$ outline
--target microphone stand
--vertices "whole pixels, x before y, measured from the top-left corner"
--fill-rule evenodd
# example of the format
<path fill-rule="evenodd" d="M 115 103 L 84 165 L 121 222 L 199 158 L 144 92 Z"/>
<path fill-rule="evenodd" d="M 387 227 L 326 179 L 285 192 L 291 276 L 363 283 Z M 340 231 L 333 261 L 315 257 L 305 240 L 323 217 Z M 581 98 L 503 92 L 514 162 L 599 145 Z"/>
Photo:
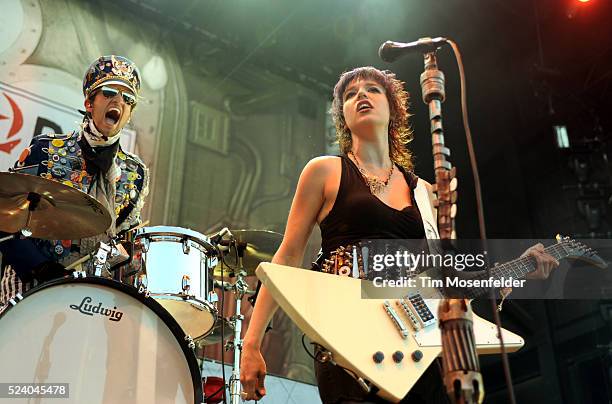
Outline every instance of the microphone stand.
<path fill-rule="evenodd" d="M 456 170 L 447 159 L 450 155 L 450 149 L 445 146 L 442 122 L 442 103 L 445 99 L 445 81 L 444 74 L 438 69 L 437 64 L 436 51 L 424 53 L 424 65 L 425 69 L 420 78 L 423 102 L 429 106 L 429 113 L 434 163 L 434 169 L 436 184 L 433 185 L 433 190 L 437 195 L 437 199 L 434 204 L 438 211 L 438 227 L 440 238 L 443 242 L 455 238 L 454 219 L 456 215 L 457 183 Z"/>
<path fill-rule="evenodd" d="M 468 299 L 456 299 L 444 298 L 440 304 L 438 314 L 439 327 L 441 331 L 444 382 L 449 397 L 454 404 L 463 404 L 482 403 L 484 396 L 484 387 L 474 340 L 472 313 Z M 451 240 L 456 238 L 455 225 L 457 190 L 456 170 L 447 159 L 450 155 L 450 148 L 445 147 L 442 122 L 442 104 L 445 100 L 444 74 L 437 67 L 436 50 L 424 53 L 424 71 L 420 77 L 423 101 L 428 105 L 431 131 L 435 178 L 436 183 L 433 187 L 438 199 L 433 203 L 438 212 L 438 227 L 442 251 L 454 251 Z"/>

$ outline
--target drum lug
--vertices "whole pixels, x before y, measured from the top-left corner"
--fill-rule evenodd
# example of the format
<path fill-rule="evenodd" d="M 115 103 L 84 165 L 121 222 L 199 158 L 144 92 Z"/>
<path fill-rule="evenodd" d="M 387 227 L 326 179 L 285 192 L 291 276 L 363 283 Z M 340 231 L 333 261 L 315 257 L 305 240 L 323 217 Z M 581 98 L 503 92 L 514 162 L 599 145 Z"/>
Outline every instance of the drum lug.
<path fill-rule="evenodd" d="M 86 271 L 74 271 L 72 274 L 75 279 L 81 278 L 85 278 L 87 275 L 86 276 Z"/>
<path fill-rule="evenodd" d="M 102 272 L 105 268 L 108 256 L 111 251 L 111 246 L 99 241 L 98 248 L 97 252 L 94 257 L 95 259 L 93 264 L 94 268 L 94 276 L 102 276 Z"/>
<path fill-rule="evenodd" d="M 187 255 L 191 252 L 190 251 L 189 240 L 185 238 L 185 239 L 182 240 L 182 249 L 184 254 Z"/>
<path fill-rule="evenodd" d="M 242 350 L 242 341 L 235 343 L 234 340 L 227 340 L 224 346 L 225 351 L 230 351 L 235 349 Z"/>
<path fill-rule="evenodd" d="M 141 247 L 142 245 L 142 252 L 147 253 L 148 253 L 150 245 L 150 239 L 146 237 L 145 236 L 142 240 Z"/>
<path fill-rule="evenodd" d="M 194 341 L 192 337 L 189 335 L 185 335 L 184 339 L 187 341 L 188 347 L 191 349 L 195 349 L 196 346 Z"/>
<path fill-rule="evenodd" d="M 136 282 L 134 286 L 139 289 L 142 288 L 146 289 L 148 285 L 148 280 L 146 274 L 141 274 L 136 278 Z"/>
<path fill-rule="evenodd" d="M 150 291 L 144 286 L 140 285 L 138 288 L 138 293 L 140 294 L 144 294 L 145 298 L 146 298 L 150 297 Z"/>
<path fill-rule="evenodd" d="M 191 287 L 190 277 L 186 274 L 182 276 L 182 280 L 181 284 L 182 290 L 184 294 L 188 294 L 189 291 Z"/>
<path fill-rule="evenodd" d="M 9 299 L 9 303 L 13 306 L 14 306 L 23 300 L 23 295 L 22 297 L 21 293 L 17 293 L 14 298 Z M 16 299 L 18 300 L 15 300 Z"/>

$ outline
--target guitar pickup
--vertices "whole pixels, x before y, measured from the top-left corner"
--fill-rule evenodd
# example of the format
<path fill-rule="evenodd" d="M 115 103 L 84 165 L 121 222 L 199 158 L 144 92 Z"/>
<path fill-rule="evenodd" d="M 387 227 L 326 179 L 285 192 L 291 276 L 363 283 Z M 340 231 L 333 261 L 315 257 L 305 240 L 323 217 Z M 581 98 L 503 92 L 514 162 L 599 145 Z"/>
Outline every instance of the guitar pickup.
<path fill-rule="evenodd" d="M 417 331 L 430 325 L 435 324 L 436 320 L 433 314 L 420 294 L 416 294 L 407 296 L 399 301 L 398 303 L 402 308 L 410 320 L 410 321 L 416 332 Z"/>
<path fill-rule="evenodd" d="M 409 332 L 407 328 L 397 313 L 393 308 L 388 301 L 385 301 L 383 305 L 385 310 L 395 325 L 403 339 L 407 339 Z"/>

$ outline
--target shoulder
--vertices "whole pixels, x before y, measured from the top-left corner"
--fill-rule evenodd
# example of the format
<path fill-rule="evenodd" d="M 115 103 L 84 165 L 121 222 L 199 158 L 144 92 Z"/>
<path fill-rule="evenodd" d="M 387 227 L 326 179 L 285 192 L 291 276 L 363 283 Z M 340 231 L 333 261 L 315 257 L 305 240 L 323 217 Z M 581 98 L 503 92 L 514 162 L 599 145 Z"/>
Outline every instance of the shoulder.
<path fill-rule="evenodd" d="M 53 141 L 56 141 L 56 143 L 65 142 L 74 138 L 76 139 L 76 133 L 74 132 L 64 134 L 48 133 L 39 134 L 33 137 L 31 144 L 33 145 L 37 143 Z"/>
<path fill-rule="evenodd" d="M 56 149 L 59 149 L 68 145 L 71 140 L 76 144 L 76 135 L 72 132 L 65 134 L 60 134 L 50 133 L 40 134 L 33 137 L 28 147 L 24 148 L 15 164 L 15 168 L 23 167 L 41 163 L 46 160 L 51 153 Z"/>
<path fill-rule="evenodd" d="M 328 179 L 338 172 L 341 166 L 341 159 L 336 156 L 323 156 L 314 158 L 307 162 L 300 176 L 298 186 L 301 189 L 318 193 L 326 188 L 326 183 L 328 183 Z"/>
<path fill-rule="evenodd" d="M 122 160 L 128 161 L 138 166 L 139 168 L 146 169 L 146 165 L 145 164 L 140 157 L 135 154 L 119 149 L 119 150 L 116 156 Z"/>
<path fill-rule="evenodd" d="M 340 167 L 341 162 L 341 158 L 338 156 L 319 156 L 321 157 L 316 157 L 307 162 L 303 170 L 303 174 L 305 173 L 309 174 L 326 175 L 336 170 Z"/>

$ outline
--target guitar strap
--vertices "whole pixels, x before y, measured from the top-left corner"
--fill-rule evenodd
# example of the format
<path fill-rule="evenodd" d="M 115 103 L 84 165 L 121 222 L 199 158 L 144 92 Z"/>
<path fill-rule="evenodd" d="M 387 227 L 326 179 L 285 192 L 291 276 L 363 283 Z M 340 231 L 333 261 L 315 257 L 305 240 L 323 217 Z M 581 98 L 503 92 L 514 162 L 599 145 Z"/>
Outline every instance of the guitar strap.
<path fill-rule="evenodd" d="M 430 186 L 429 188 L 423 179 L 418 178 L 417 184 L 414 190 L 414 197 L 421 216 L 430 253 L 441 253 L 439 243 L 435 241 L 440 239 L 437 225 L 437 221 L 435 208 L 432 207 L 432 202 L 435 198 Z"/>

